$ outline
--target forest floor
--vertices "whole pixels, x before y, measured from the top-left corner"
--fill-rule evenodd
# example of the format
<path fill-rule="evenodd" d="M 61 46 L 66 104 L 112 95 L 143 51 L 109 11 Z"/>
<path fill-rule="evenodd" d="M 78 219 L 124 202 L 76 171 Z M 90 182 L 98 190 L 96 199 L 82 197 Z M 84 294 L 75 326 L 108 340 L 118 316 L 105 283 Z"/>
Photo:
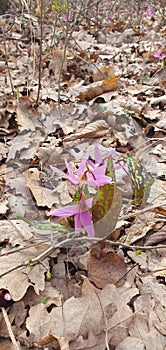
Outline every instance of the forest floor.
<path fill-rule="evenodd" d="M 2 307 L 0 349 L 85 350 L 166 350 L 166 194 L 165 190 L 166 158 L 165 138 L 166 130 L 166 14 L 163 0 L 156 6 L 154 2 L 112 1 L 55 1 L 13 1 L 11 6 L 0 15 L 0 191 L 0 306 Z M 92 173 L 90 166 L 94 161 L 97 148 L 104 163 L 109 151 L 113 156 L 112 185 L 104 185 L 97 189 L 88 189 L 91 196 L 102 195 L 91 210 L 94 223 L 94 238 L 86 234 L 86 224 L 79 234 L 75 233 L 72 221 L 65 218 L 52 217 L 52 212 L 58 208 L 71 205 L 75 196 L 77 186 L 66 179 L 67 170 L 65 162 L 77 173 L 79 164 L 88 152 L 86 174 Z M 96 219 L 101 208 L 105 209 L 108 201 L 110 206 L 106 218 Z M 64 176 L 52 171 L 53 166 L 65 172 Z"/>

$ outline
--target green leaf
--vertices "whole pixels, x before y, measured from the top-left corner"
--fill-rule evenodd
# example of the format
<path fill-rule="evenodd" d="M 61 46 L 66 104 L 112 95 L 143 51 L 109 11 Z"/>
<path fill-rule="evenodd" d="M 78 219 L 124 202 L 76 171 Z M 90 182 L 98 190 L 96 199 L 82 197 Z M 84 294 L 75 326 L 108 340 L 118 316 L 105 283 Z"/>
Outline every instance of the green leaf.
<path fill-rule="evenodd" d="M 94 197 L 92 207 L 92 216 L 94 224 L 95 234 L 95 236 L 103 238 L 106 237 L 114 231 L 119 215 L 121 209 L 122 203 L 122 199 L 121 192 L 119 191 L 114 183 L 110 184 L 107 184 L 99 187 L 98 191 Z"/>
<path fill-rule="evenodd" d="M 136 205 L 140 205 L 144 206 L 146 203 L 147 199 L 149 195 L 150 189 L 153 183 L 154 183 L 154 179 L 150 177 L 150 176 L 145 169 L 142 164 L 138 159 L 132 157 L 128 157 L 127 161 L 128 165 L 128 168 L 132 183 L 133 193 L 133 203 Z"/>
<path fill-rule="evenodd" d="M 135 251 L 136 256 L 138 256 L 142 254 L 142 250 L 138 249 Z"/>
<path fill-rule="evenodd" d="M 55 223 L 48 222 L 44 223 L 35 222 L 31 221 L 24 217 L 20 215 L 16 215 L 17 218 L 22 220 L 31 226 L 42 230 L 54 230 L 62 232 L 64 232 L 68 233 L 70 231 L 63 226 L 63 225 Z"/>
<path fill-rule="evenodd" d="M 48 295 L 47 298 L 46 296 L 42 302 L 42 304 L 46 305 L 45 304 L 50 300 L 50 297 Z"/>
<path fill-rule="evenodd" d="M 135 205 L 142 205 L 140 206 L 144 207 L 149 196 L 150 190 L 151 187 L 154 182 L 154 179 L 150 179 L 150 180 L 146 185 L 141 188 L 137 189 L 135 189 L 133 202 L 134 202 Z"/>
<path fill-rule="evenodd" d="M 108 159 L 106 171 L 106 175 L 112 178 L 113 183 L 114 182 L 116 181 L 115 177 L 115 173 L 113 160 L 111 154 Z"/>

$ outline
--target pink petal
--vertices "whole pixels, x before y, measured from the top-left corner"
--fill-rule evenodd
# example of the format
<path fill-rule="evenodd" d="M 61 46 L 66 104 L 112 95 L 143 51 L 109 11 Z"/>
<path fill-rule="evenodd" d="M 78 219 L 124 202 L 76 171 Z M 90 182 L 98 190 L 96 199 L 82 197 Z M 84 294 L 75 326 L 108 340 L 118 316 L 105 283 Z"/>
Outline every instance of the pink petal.
<path fill-rule="evenodd" d="M 79 180 L 74 174 L 72 169 L 67 161 L 65 160 L 66 167 L 68 171 L 69 175 L 66 175 L 66 178 L 72 182 L 74 184 L 79 184 L 80 181 Z"/>
<path fill-rule="evenodd" d="M 98 146 L 96 145 L 95 144 L 94 155 L 95 159 L 95 163 L 101 164 L 102 163 L 102 159 L 100 151 Z"/>
<path fill-rule="evenodd" d="M 67 206 L 62 208 L 56 209 L 50 214 L 53 216 L 60 216 L 61 218 L 61 216 L 67 217 L 77 214 L 79 212 L 79 208 L 77 203 L 76 205 Z"/>
<path fill-rule="evenodd" d="M 50 167 L 53 172 L 58 174 L 61 175 L 66 178 L 66 174 L 62 171 L 56 167 L 50 166 Z"/>
<path fill-rule="evenodd" d="M 103 175 L 104 177 L 106 170 L 106 166 L 107 164 L 106 163 L 104 164 L 103 165 L 98 167 L 92 171 L 93 174 L 96 179 L 97 177 Z"/>
<path fill-rule="evenodd" d="M 76 213 L 78 214 L 75 214 L 74 219 L 75 226 L 75 230 L 78 234 L 80 232 L 82 227 L 82 223 L 80 218 L 80 214 Z"/>
<path fill-rule="evenodd" d="M 88 210 L 84 212 L 83 211 L 80 215 L 80 219 L 82 224 L 82 226 L 84 226 L 87 232 L 90 236 L 94 237 L 94 229 L 91 215 Z"/>
<path fill-rule="evenodd" d="M 83 175 L 85 171 L 85 167 L 89 156 L 89 151 L 83 158 L 81 161 L 81 162 L 77 171 L 78 176 L 79 175 Z"/>
<path fill-rule="evenodd" d="M 92 206 L 93 198 L 92 197 L 85 200 L 85 201 L 88 208 L 91 208 Z"/>

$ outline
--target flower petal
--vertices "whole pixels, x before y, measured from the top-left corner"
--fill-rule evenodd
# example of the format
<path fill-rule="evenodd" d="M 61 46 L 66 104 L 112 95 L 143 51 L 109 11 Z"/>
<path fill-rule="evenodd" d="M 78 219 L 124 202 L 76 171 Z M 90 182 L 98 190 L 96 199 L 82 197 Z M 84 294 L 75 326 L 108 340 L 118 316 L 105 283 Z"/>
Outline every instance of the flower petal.
<path fill-rule="evenodd" d="M 62 171 L 56 167 L 52 166 L 50 166 L 51 170 L 55 173 L 60 174 L 58 175 L 63 175 L 61 176 L 66 178 L 66 174 Z"/>
<path fill-rule="evenodd" d="M 80 181 L 79 180 L 74 174 L 72 169 L 67 161 L 65 160 L 66 167 L 68 171 L 68 174 L 70 175 L 66 175 L 66 178 L 69 180 L 74 184 L 79 184 Z"/>
<path fill-rule="evenodd" d="M 101 164 L 102 163 L 102 159 L 100 151 L 98 146 L 96 145 L 95 144 L 94 155 L 95 159 L 95 163 Z"/>
<path fill-rule="evenodd" d="M 93 197 L 89 198 L 85 200 L 87 207 L 91 208 L 92 206 L 93 198 L 91 198 Z"/>
<path fill-rule="evenodd" d="M 94 228 L 93 224 L 92 217 L 89 211 L 88 210 L 81 213 L 80 214 L 80 218 L 82 225 L 83 226 L 84 226 L 88 234 L 89 235 L 93 237 L 94 237 Z"/>
<path fill-rule="evenodd" d="M 79 175 L 83 175 L 83 174 L 85 170 L 86 163 L 89 157 L 89 151 L 83 158 L 81 161 L 81 162 L 77 171 L 78 176 Z"/>
<path fill-rule="evenodd" d="M 75 230 L 78 234 L 80 232 L 82 227 L 82 223 L 80 218 L 80 214 L 78 212 L 76 215 L 75 213 L 74 220 L 75 226 Z"/>
<path fill-rule="evenodd" d="M 78 204 L 74 205 L 68 206 L 62 208 L 56 209 L 50 214 L 53 216 L 60 216 L 60 217 L 62 216 L 67 217 L 77 214 L 79 212 L 79 208 Z"/>

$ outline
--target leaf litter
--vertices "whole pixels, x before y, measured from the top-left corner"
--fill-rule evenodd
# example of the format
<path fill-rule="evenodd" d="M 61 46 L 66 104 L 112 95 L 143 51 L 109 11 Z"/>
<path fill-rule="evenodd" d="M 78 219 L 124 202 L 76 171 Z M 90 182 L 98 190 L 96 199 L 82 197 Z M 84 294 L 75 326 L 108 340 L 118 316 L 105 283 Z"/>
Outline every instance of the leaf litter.
<path fill-rule="evenodd" d="M 30 7 L 31 17 L 23 7 L 22 17 L 14 11 L 15 22 L 10 27 L 11 13 L 1 15 L 1 70 L 0 107 L 1 111 L 0 124 L 1 157 L 0 170 L 0 213 L 1 224 L 0 287 L 9 290 L 14 302 L 8 311 L 14 333 L 21 350 L 38 349 L 77 350 L 81 349 L 108 350 L 134 349 L 162 350 L 166 347 L 165 252 L 165 105 L 165 68 L 155 54 L 160 50 L 165 56 L 165 14 L 161 2 L 159 11 L 145 3 L 139 13 L 131 2 L 131 17 L 124 5 L 119 1 L 113 6 L 99 3 L 97 22 L 95 5 L 90 5 L 83 12 L 80 3 L 79 22 L 73 17 L 69 20 L 68 35 L 70 31 L 65 58 L 63 36 L 66 30 L 66 24 L 57 8 L 46 6 L 47 17 L 44 18 L 43 27 L 42 85 L 39 104 L 36 108 L 40 35 L 37 9 Z M 113 221 L 99 220 L 95 225 L 99 242 L 81 239 L 76 241 L 72 228 L 68 228 L 70 242 L 63 243 L 68 237 L 56 224 L 68 225 L 65 219 L 50 221 L 50 213 L 58 207 L 70 203 L 74 194 L 74 186 L 52 174 L 50 166 L 55 166 L 65 172 L 65 159 L 76 168 L 87 150 L 91 156 L 97 143 L 103 157 L 111 147 L 116 149 L 116 163 L 131 161 L 129 172 L 125 168 L 116 171 L 116 185 L 111 191 L 118 193 Z M 58 21 L 56 37 L 60 42 L 59 48 L 52 44 L 53 22 L 52 13 Z M 96 196 L 96 208 L 98 215 L 99 197 L 106 198 L 107 187 Z M 4 338 L 1 342 L 1 347 L 11 348 Z M 4 326 L 1 330 L 2 335 L 8 334 Z M 58 104 L 60 86 L 61 112 Z M 61 78 L 59 74 L 64 56 Z M 133 204 L 133 191 L 137 195 Z M 124 16 L 124 22 L 117 14 Z M 149 6 L 152 12 L 147 15 Z M 16 219 L 23 217 L 28 221 Z M 49 254 L 42 255 L 47 249 Z M 88 9 L 92 19 L 90 23 Z M 8 59 L 8 67 L 4 64 Z M 150 185 L 145 188 L 144 183 Z"/>

